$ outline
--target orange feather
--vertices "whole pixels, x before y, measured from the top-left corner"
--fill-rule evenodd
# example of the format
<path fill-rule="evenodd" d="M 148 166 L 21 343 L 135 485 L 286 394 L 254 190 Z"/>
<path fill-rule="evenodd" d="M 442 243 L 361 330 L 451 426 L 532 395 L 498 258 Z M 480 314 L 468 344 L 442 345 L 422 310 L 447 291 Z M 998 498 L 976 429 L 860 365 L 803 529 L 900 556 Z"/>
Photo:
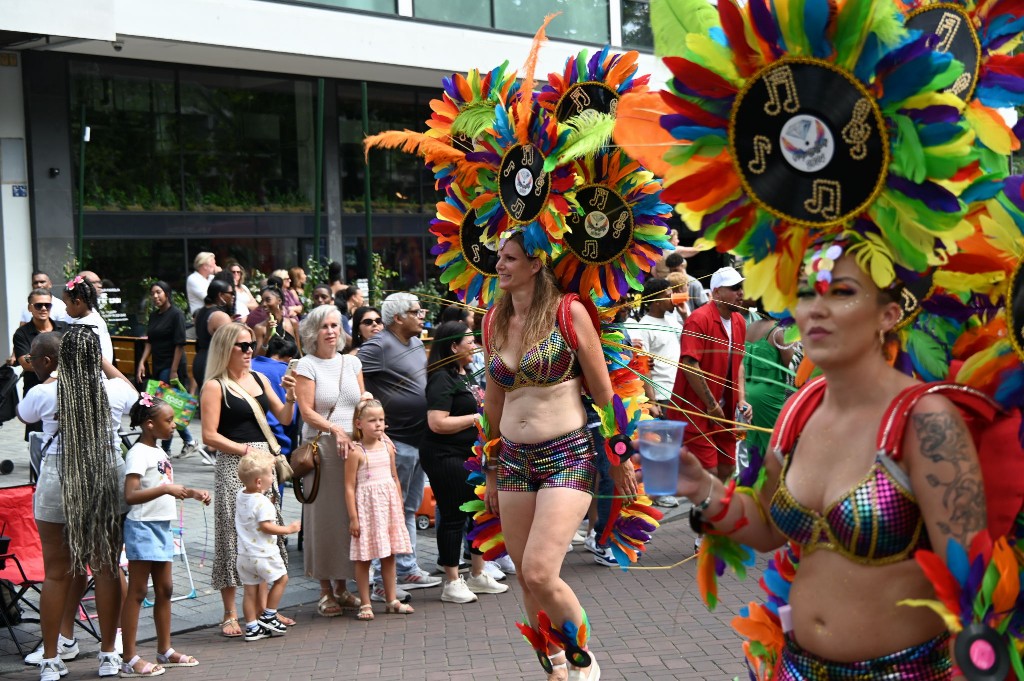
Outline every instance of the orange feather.
<path fill-rule="evenodd" d="M 526 144 L 530 141 L 528 133 L 533 99 L 533 90 L 535 86 L 535 72 L 540 48 L 547 39 L 545 30 L 548 25 L 559 13 L 554 13 L 546 16 L 541 26 L 535 35 L 526 61 L 523 68 L 524 74 L 524 80 L 519 92 L 519 101 L 517 107 L 516 138 L 522 144 Z"/>
<path fill-rule="evenodd" d="M 619 146 L 632 158 L 636 159 L 655 174 L 663 177 L 672 166 L 661 159 L 669 149 L 677 144 L 669 132 L 660 125 L 661 116 L 668 114 L 669 110 L 658 93 L 647 92 L 643 93 L 628 93 L 620 98 L 616 115 L 616 122 L 613 133 L 614 142 Z"/>
<path fill-rule="evenodd" d="M 367 159 L 371 148 L 393 149 L 398 148 L 405 152 L 417 154 L 435 162 L 458 162 L 464 160 L 465 153 L 455 149 L 445 142 L 426 135 L 408 130 L 402 131 L 389 131 L 369 136 L 364 139 L 365 158 Z"/>

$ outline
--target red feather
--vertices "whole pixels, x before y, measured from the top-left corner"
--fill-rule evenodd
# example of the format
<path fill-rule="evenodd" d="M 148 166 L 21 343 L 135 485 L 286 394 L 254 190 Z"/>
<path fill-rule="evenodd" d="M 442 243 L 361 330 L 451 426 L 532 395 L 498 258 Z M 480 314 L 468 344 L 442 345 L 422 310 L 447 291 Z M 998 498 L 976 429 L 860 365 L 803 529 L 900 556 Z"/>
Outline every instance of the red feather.
<path fill-rule="evenodd" d="M 960 610 L 960 586 L 941 558 L 933 552 L 925 550 L 918 550 L 915 554 L 915 559 L 935 589 L 937 598 L 944 603 L 953 614 L 959 616 Z"/>
<path fill-rule="evenodd" d="M 735 62 L 740 74 L 744 76 L 750 76 L 760 69 L 763 63 L 760 53 L 749 44 L 745 29 L 746 23 L 742 11 L 734 0 L 719 0 L 718 5 L 719 13 L 723 30 L 735 56 Z"/>
<path fill-rule="evenodd" d="M 686 87 L 702 96 L 719 99 L 734 96 L 737 92 L 737 88 L 720 76 L 700 65 L 679 57 L 666 57 L 663 61 L 677 79 L 686 85 Z"/>

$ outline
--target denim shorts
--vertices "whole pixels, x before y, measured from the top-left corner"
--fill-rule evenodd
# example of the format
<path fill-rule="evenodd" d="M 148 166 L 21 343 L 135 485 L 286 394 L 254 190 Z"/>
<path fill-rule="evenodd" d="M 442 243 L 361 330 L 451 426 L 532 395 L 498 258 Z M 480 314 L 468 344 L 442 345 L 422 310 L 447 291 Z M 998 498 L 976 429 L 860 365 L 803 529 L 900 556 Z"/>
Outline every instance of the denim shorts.
<path fill-rule="evenodd" d="M 128 561 L 172 562 L 173 558 L 173 538 L 169 520 L 161 521 L 137 521 L 129 518 L 124 521 L 124 539 L 125 551 Z"/>

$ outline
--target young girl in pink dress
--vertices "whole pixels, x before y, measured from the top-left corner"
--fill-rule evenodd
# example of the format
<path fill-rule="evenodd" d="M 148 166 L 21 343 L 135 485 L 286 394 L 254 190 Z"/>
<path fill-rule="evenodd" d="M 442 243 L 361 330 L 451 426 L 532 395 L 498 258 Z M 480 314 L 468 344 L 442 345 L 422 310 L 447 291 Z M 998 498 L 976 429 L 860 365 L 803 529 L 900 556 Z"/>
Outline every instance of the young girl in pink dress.
<path fill-rule="evenodd" d="M 395 554 L 411 552 L 411 544 L 404 518 L 403 503 L 395 462 L 395 447 L 385 435 L 385 417 L 383 408 L 379 400 L 362 400 L 355 409 L 353 421 L 353 435 L 359 445 L 354 453 L 350 454 L 345 468 L 346 500 L 350 521 L 351 546 L 350 557 L 355 563 L 356 579 L 362 604 L 356 616 L 357 620 L 368 621 L 374 619 L 370 596 L 370 568 L 372 559 L 380 559 L 386 606 L 385 612 L 391 614 L 409 614 L 415 611 L 411 606 L 401 603 L 397 598 Z"/>

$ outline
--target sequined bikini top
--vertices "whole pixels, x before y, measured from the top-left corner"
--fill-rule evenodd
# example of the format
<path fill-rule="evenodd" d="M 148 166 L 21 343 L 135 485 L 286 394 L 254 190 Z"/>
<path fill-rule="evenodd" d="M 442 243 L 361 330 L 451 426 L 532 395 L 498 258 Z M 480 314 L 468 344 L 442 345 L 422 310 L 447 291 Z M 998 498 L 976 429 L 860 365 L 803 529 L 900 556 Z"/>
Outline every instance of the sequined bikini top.
<path fill-rule="evenodd" d="M 869 471 L 859 483 L 820 512 L 805 506 L 793 497 L 786 484 L 786 478 L 793 454 L 786 455 L 777 490 L 772 499 L 769 512 L 776 527 L 791 541 L 799 545 L 808 553 L 821 549 L 834 551 L 857 563 L 876 565 L 892 563 L 907 559 L 918 549 L 930 546 L 918 504 L 910 488 L 906 473 L 884 452 L 879 452 Z"/>
<path fill-rule="evenodd" d="M 569 381 L 583 375 L 576 353 L 570 347 L 557 324 L 549 336 L 530 348 L 522 355 L 517 371 L 510 368 L 493 348 L 488 349 L 491 355 L 488 370 L 489 377 L 507 392 L 528 386 L 543 387 L 550 386 Z"/>

